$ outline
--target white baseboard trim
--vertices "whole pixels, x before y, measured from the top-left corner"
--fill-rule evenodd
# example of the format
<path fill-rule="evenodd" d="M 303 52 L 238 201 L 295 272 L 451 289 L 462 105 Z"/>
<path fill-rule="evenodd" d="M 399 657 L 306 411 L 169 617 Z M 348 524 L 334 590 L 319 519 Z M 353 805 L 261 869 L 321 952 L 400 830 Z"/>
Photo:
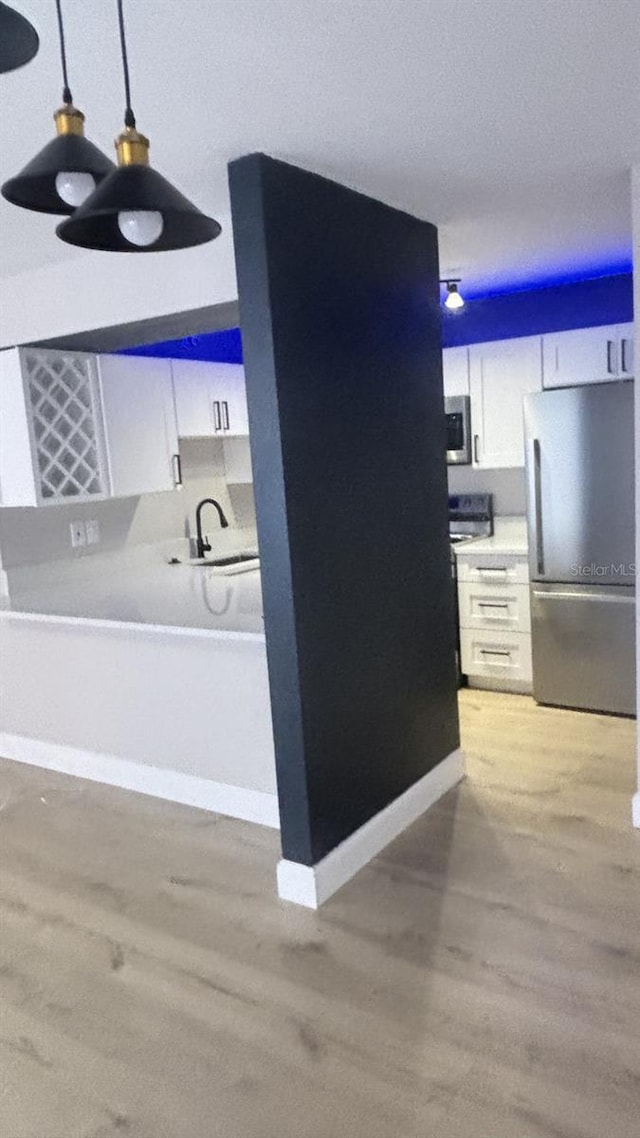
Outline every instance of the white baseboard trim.
<path fill-rule="evenodd" d="M 639 828 L 640 830 L 640 789 L 634 796 L 632 802 L 632 818 L 634 827 Z"/>
<path fill-rule="evenodd" d="M 464 753 L 458 748 L 405 792 L 367 822 L 314 866 L 308 866 L 287 860 L 280 860 L 277 872 L 278 892 L 281 899 L 313 909 L 317 909 L 383 849 L 465 776 Z"/>
<path fill-rule="evenodd" d="M 504 678 L 486 677 L 479 677 L 477 678 L 469 676 L 468 679 L 468 688 L 475 690 L 486 690 L 511 694 L 532 695 L 533 688 L 531 681 Z"/>
<path fill-rule="evenodd" d="M 177 771 L 134 762 L 117 757 L 18 735 L 0 733 L 0 756 L 18 762 L 43 768 L 198 808 L 277 829 L 280 827 L 277 795 L 222 783 Z"/>

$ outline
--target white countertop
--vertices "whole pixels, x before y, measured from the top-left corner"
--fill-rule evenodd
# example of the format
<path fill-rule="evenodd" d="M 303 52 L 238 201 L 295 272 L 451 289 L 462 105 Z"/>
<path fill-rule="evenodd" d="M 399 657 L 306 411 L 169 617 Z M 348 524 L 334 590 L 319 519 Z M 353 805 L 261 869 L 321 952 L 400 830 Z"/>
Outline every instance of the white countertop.
<path fill-rule="evenodd" d="M 81 624 L 135 626 L 187 633 L 199 630 L 205 633 L 265 640 L 260 572 L 256 569 L 225 577 L 209 566 L 168 563 L 167 547 L 143 547 L 128 553 L 88 557 L 68 562 L 35 566 L 9 573 L 9 595 L 0 601 L 0 616 L 30 619 L 50 619 Z M 214 543 L 215 556 L 255 548 L 255 535 L 244 531 L 233 531 L 224 534 L 224 541 Z"/>
<path fill-rule="evenodd" d="M 528 538 L 526 517 L 514 516 L 506 516 L 494 518 L 494 533 L 491 537 L 475 539 L 468 542 L 461 542 L 453 548 L 457 557 L 468 555 L 489 554 L 528 556 Z"/>

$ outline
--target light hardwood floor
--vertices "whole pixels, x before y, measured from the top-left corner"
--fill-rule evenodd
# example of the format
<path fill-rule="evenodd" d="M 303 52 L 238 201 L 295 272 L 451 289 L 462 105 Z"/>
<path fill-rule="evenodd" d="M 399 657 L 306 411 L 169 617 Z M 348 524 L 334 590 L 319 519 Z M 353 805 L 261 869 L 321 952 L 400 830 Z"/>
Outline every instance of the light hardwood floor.
<path fill-rule="evenodd" d="M 538 708 L 527 698 L 466 691 L 460 700 L 469 777 L 316 914 L 278 903 L 273 893 L 279 838 L 271 831 L 10 763 L 0 762 L 0 1138 L 637 1138 L 640 1133 L 640 833 L 629 828 L 635 772 L 635 725 L 628 721 Z"/>

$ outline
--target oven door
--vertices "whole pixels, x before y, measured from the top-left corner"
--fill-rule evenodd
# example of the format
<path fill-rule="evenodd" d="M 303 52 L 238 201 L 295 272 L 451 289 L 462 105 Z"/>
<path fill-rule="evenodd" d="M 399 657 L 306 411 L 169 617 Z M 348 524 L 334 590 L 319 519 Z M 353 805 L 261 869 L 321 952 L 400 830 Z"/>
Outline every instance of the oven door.
<path fill-rule="evenodd" d="M 452 396 L 445 398 L 445 413 L 447 444 L 447 464 L 471 464 L 471 435 L 470 412 L 470 396 Z"/>

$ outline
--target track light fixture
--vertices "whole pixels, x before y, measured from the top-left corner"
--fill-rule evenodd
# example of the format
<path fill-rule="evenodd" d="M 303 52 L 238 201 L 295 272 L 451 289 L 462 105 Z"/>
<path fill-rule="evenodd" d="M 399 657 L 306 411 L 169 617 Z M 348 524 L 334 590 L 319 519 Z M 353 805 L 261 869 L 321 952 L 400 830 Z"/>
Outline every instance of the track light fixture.
<path fill-rule="evenodd" d="M 56 230 L 59 237 L 67 243 L 91 249 L 121 252 L 151 252 L 184 248 L 208 242 L 220 235 L 221 227 L 216 220 L 205 215 L 160 174 L 149 166 L 149 140 L 137 130 L 135 116 L 131 106 L 129 71 L 122 0 L 117 0 L 118 15 L 126 106 L 123 131 L 115 141 L 119 164 L 90 195 L 68 220 L 63 221 Z"/>
<path fill-rule="evenodd" d="M 39 48 L 39 37 L 34 27 L 25 17 L 4 3 L 0 2 L 0 73 L 10 72 L 28 63 L 36 54 Z"/>
<path fill-rule="evenodd" d="M 101 180 L 114 168 L 114 164 L 92 143 L 84 137 L 84 114 L 74 106 L 68 80 L 64 28 L 60 0 L 56 0 L 63 82 L 63 105 L 54 115 L 58 136 L 47 144 L 18 175 L 4 183 L 1 191 L 3 196 L 13 204 L 38 212 L 69 215 L 79 206 Z"/>
<path fill-rule="evenodd" d="M 440 282 L 446 285 L 447 293 L 444 303 L 445 307 L 451 311 L 458 311 L 464 307 L 465 302 L 459 291 L 458 286 L 460 283 L 460 279 L 453 279 L 449 278 Z"/>

